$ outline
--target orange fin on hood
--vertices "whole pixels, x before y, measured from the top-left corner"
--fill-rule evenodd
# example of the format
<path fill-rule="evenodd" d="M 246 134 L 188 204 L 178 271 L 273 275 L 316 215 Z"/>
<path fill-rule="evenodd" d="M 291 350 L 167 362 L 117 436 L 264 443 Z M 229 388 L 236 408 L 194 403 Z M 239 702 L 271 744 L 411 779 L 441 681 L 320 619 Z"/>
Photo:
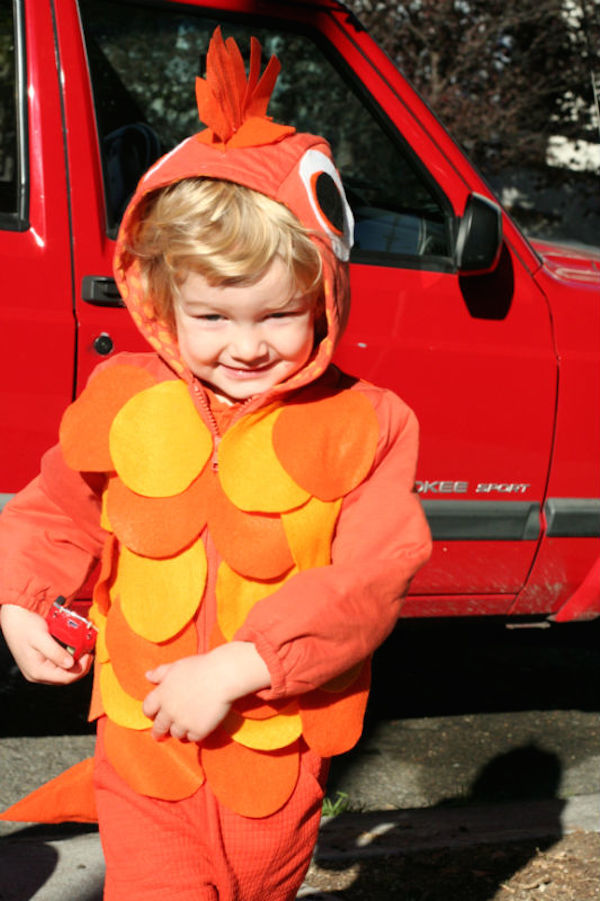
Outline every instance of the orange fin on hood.
<path fill-rule="evenodd" d="M 196 95 L 200 120 L 208 127 L 197 136 L 200 141 L 234 147 L 253 146 L 274 143 L 295 131 L 294 127 L 275 123 L 265 113 L 280 70 L 280 62 L 272 55 L 260 79 L 261 47 L 256 38 L 252 37 L 249 73 L 247 78 L 241 53 L 233 37 L 224 40 L 218 26 L 211 39 L 207 56 L 207 70 L 205 79 L 198 77 L 196 81 Z"/>

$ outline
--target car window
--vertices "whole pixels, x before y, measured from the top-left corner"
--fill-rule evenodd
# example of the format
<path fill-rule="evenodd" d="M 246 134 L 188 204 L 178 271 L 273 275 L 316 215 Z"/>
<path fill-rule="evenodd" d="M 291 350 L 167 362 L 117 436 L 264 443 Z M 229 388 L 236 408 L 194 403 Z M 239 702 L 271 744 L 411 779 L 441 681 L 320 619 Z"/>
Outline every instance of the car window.
<path fill-rule="evenodd" d="M 23 204 L 24 199 L 20 184 L 20 172 L 23 162 L 19 156 L 19 140 L 18 89 L 15 14 L 12 0 L 0 0 L 0 227 L 4 228 L 19 227 L 19 220 L 24 214 Z"/>
<path fill-rule="evenodd" d="M 308 34 L 286 31 L 281 26 L 257 27 L 228 18 L 225 23 L 175 3 L 169 8 L 128 4 L 127 14 L 123 16 L 123 3 L 109 0 L 80 0 L 103 160 L 109 228 L 113 235 L 137 180 L 154 159 L 199 128 L 194 95 L 194 78 L 203 67 L 200 59 L 217 24 L 223 24 L 224 35 L 235 37 L 243 53 L 247 52 L 251 33 L 258 37 L 267 56 L 275 52 L 283 66 L 268 112 L 275 120 L 295 125 L 299 130 L 324 135 L 331 143 L 356 219 L 354 258 L 406 265 L 447 265 L 450 225 L 446 206 L 397 134 L 366 107 L 351 76 L 324 55 L 322 48 Z"/>

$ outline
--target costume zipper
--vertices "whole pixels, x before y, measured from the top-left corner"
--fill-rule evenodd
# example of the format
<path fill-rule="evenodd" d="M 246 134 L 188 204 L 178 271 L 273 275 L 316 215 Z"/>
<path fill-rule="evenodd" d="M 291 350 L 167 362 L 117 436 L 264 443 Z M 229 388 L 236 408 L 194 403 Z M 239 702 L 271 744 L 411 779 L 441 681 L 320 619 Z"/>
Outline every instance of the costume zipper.
<path fill-rule="evenodd" d="M 194 392 L 199 404 L 202 408 L 211 430 L 213 438 L 213 449 L 211 461 L 212 470 L 218 472 L 218 449 L 221 439 L 221 435 L 214 415 L 205 394 L 198 383 L 194 381 L 193 388 Z"/>
<path fill-rule="evenodd" d="M 193 389 L 199 404 L 201 406 L 210 427 L 213 437 L 213 452 L 211 462 L 211 467 L 214 472 L 218 472 L 218 449 L 222 436 L 220 433 L 217 422 L 206 396 L 199 383 L 194 381 Z M 244 401 L 240 406 L 232 418 L 231 425 L 239 421 L 245 414 L 246 408 L 250 406 L 256 401 L 256 397 L 252 396 Z"/>

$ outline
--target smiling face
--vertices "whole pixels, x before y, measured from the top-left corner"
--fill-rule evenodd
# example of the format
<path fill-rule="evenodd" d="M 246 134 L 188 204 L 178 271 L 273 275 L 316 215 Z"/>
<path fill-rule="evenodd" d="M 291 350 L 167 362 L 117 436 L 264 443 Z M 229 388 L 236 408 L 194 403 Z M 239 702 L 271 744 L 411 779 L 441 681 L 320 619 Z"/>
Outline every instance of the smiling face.
<path fill-rule="evenodd" d="M 249 284 L 211 285 L 201 273 L 189 272 L 180 286 L 174 304 L 175 325 L 181 357 L 195 375 L 210 386 L 221 399 L 231 402 L 242 401 L 266 391 L 301 369 L 308 360 L 313 350 L 314 338 L 315 298 L 295 289 L 289 271 L 280 257 L 276 256 L 260 277 Z"/>

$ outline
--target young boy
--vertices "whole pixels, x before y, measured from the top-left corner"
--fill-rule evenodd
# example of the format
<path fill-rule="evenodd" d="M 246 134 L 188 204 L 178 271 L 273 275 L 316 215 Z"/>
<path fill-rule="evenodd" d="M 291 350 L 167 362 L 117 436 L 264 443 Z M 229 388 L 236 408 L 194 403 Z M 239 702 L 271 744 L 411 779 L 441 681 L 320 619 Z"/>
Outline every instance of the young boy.
<path fill-rule="evenodd" d="M 207 78 L 196 83 L 200 116 L 208 127 L 157 162 L 142 180 L 122 222 L 115 258 L 116 279 L 130 313 L 155 352 L 119 355 L 99 368 L 62 420 L 59 445 L 44 456 L 41 475 L 6 507 L 1 524 L 2 629 L 16 660 L 28 680 L 65 684 L 81 677 L 92 663 L 89 654 L 76 661 L 49 634 L 45 616 L 56 595 L 73 596 L 98 558 L 102 563 L 90 615 L 98 629 L 91 717 L 99 720 L 94 775 L 95 798 L 107 868 L 105 898 L 113 901 L 160 898 L 282 901 L 296 897 L 316 839 L 328 757 L 351 748 L 360 735 L 369 684 L 369 657 L 394 627 L 410 579 L 429 554 L 431 537 L 413 486 L 417 444 L 416 418 L 394 394 L 340 373 L 330 362 L 349 310 L 347 270 L 353 220 L 326 141 L 273 122 L 265 113 L 278 68 L 273 58 L 259 82 L 260 50 L 253 40 L 248 84 L 237 45 L 216 32 L 209 48 Z"/>

